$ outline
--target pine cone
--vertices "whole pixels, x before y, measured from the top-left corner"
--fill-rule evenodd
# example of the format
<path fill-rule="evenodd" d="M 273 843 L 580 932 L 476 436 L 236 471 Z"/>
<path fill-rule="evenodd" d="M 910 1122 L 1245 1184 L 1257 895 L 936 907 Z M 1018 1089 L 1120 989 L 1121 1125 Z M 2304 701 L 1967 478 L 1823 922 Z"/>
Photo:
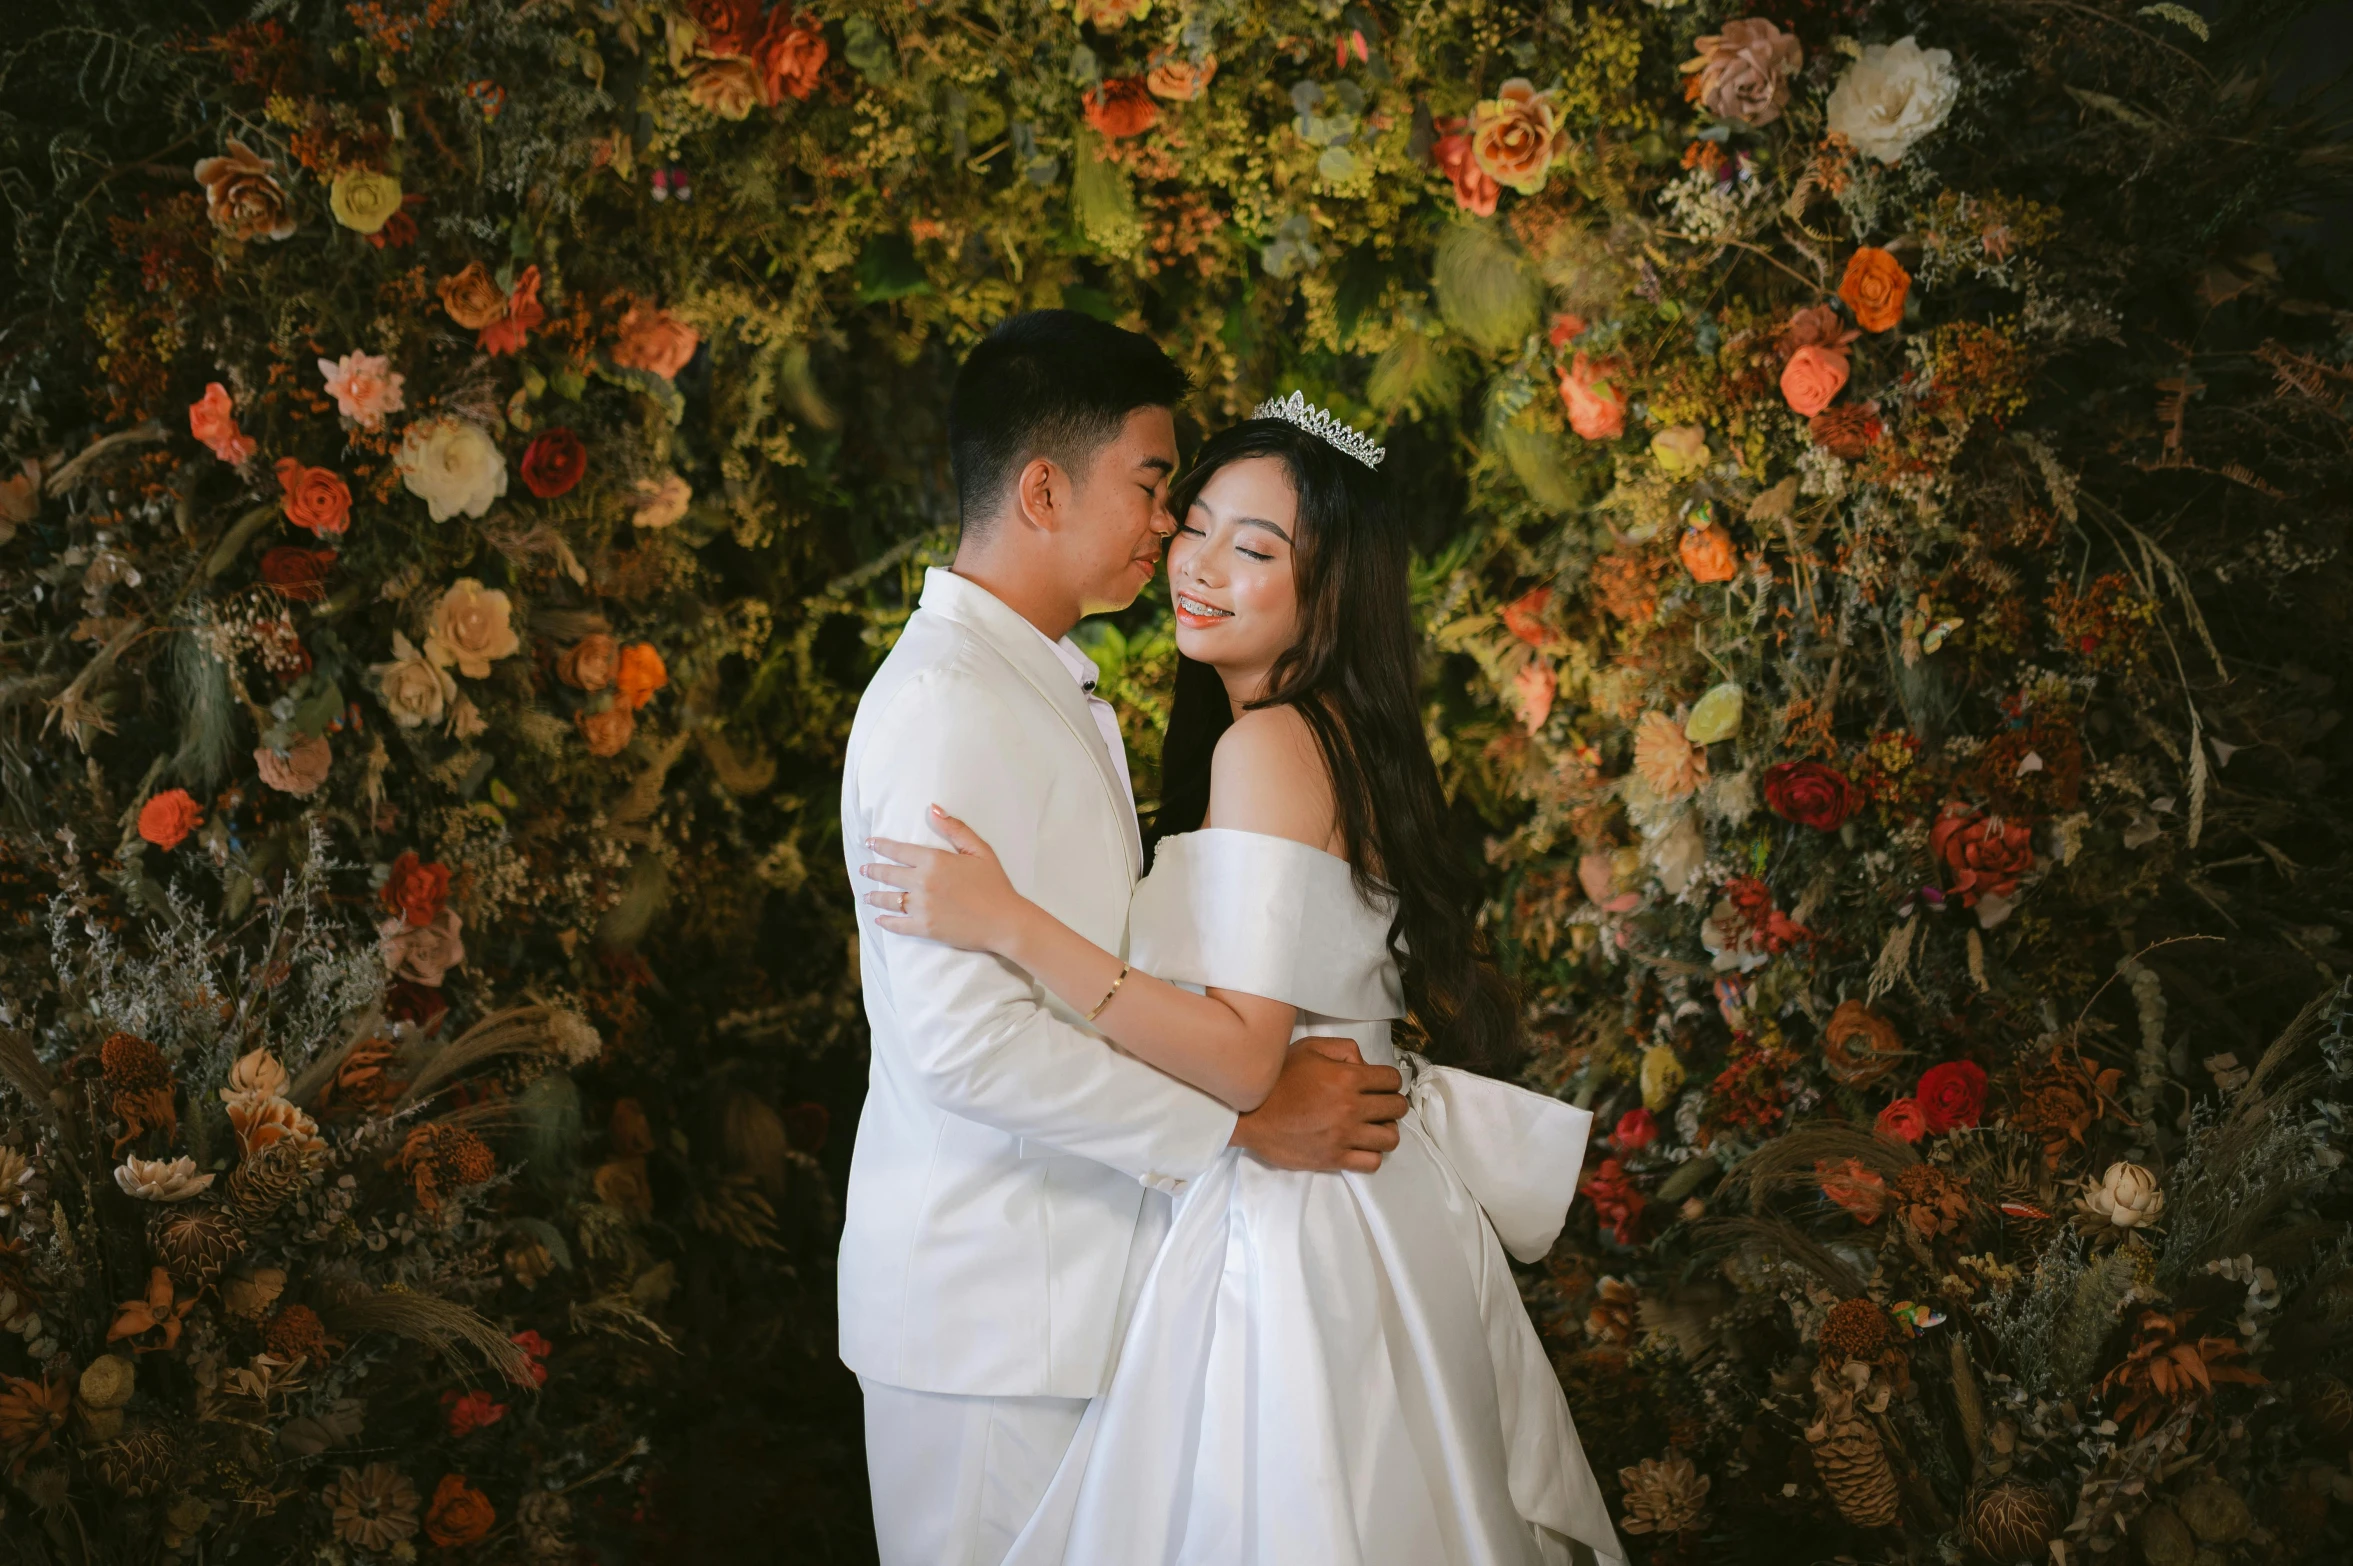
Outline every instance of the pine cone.
<path fill-rule="evenodd" d="M 173 1465 L 178 1443 L 159 1425 L 132 1426 L 118 1439 L 96 1449 L 91 1458 L 98 1478 L 103 1487 L 125 1498 L 136 1498 L 152 1494 L 166 1483 Z"/>
<path fill-rule="evenodd" d="M 167 1139 L 177 1134 L 174 1078 L 156 1046 L 132 1033 L 118 1032 L 110 1035 L 100 1047 L 100 1061 L 111 1114 L 124 1123 L 124 1133 L 113 1142 L 117 1154 L 149 1131 L 161 1131 Z"/>
<path fill-rule="evenodd" d="M 260 1147 L 242 1159 L 229 1176 L 227 1187 L 231 1208 L 244 1226 L 250 1229 L 266 1225 L 306 1181 L 302 1149 L 294 1139 L 280 1139 Z"/>
<path fill-rule="evenodd" d="M 1898 1495 L 1894 1475 L 1884 1446 L 1871 1421 L 1856 1409 L 1856 1395 L 1862 1388 L 1849 1382 L 1863 1379 L 1858 1367 L 1842 1375 L 1818 1366 L 1814 1378 L 1820 1412 L 1816 1423 L 1805 1430 L 1819 1474 L 1837 1509 L 1847 1521 L 1859 1527 L 1878 1528 L 1892 1525 L 1898 1516 Z"/>
<path fill-rule="evenodd" d="M 1704 1520 L 1711 1477 L 1699 1474 L 1688 1457 L 1672 1450 L 1661 1459 L 1648 1459 L 1618 1472 L 1624 1496 L 1620 1528 L 1628 1534 L 1653 1533 L 1670 1536 L 1697 1527 Z"/>
<path fill-rule="evenodd" d="M 223 1208 L 190 1202 L 169 1207 L 150 1220 L 147 1232 L 149 1245 L 176 1285 L 192 1294 L 208 1288 L 228 1264 L 247 1249 L 247 1236 L 235 1217 Z"/>
<path fill-rule="evenodd" d="M 2007 1481 L 1980 1493 L 1968 1504 L 1964 1528 L 1969 1543 L 1986 1561 L 2002 1566 L 2025 1560 L 2040 1564 L 2045 1559 L 2049 1542 L 2058 1536 L 2067 1518 L 2045 1489 L 2019 1481 Z"/>
<path fill-rule="evenodd" d="M 1820 1331 L 1819 1344 L 1825 1361 L 1833 1366 L 1849 1359 L 1872 1361 L 1888 1343 L 1890 1330 L 1889 1318 L 1884 1310 L 1867 1298 L 1845 1300 L 1830 1310 Z"/>

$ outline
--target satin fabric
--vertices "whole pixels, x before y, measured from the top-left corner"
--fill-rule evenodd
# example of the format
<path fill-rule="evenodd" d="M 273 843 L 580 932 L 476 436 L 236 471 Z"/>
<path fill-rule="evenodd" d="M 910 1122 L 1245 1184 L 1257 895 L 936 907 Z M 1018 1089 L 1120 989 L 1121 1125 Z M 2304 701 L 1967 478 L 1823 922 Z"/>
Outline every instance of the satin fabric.
<path fill-rule="evenodd" d="M 1107 1392 L 1091 1404 L 1038 1512 L 1007 1554 L 1007 1566 L 1531 1566 L 1623 1556 L 1563 1397 L 1515 1287 L 1498 1233 L 1450 1147 L 1467 1135 L 1518 1140 L 1469 1154 L 1523 1246 L 1558 1234 L 1589 1116 L 1534 1094 L 1406 1059 L 1416 1077 L 1399 1147 L 1375 1174 L 1296 1174 L 1229 1151 L 1179 1196 L 1169 1234 L 1144 1282 Z M 1345 861 L 1289 840 L 1215 829 L 1164 840 L 1131 910 L 1131 957 L 1141 972 L 1291 1001 L 1303 1011 L 1296 1033 L 1351 1036 L 1371 1061 L 1396 1062 L 1389 1022 L 1403 1011 L 1385 911 L 1359 899 Z"/>

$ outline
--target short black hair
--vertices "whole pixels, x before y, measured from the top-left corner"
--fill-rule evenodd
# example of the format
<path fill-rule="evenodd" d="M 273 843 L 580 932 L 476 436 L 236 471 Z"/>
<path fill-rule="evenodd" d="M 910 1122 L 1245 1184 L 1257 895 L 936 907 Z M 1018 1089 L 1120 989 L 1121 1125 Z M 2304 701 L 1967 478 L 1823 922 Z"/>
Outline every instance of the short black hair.
<path fill-rule="evenodd" d="M 1020 468 L 1042 455 L 1075 473 L 1140 408 L 1178 405 L 1191 389 L 1185 373 L 1151 340 L 1074 310 L 1029 311 L 1006 319 L 975 347 L 960 367 L 951 395 L 947 429 L 964 533 L 987 529 Z"/>

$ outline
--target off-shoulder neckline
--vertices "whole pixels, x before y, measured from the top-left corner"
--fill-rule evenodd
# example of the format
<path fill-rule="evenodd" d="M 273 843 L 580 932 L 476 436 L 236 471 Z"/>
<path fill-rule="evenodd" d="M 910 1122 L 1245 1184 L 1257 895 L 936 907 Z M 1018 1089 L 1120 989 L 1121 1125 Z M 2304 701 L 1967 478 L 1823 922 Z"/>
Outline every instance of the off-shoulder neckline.
<path fill-rule="evenodd" d="M 1303 841 L 1279 835 L 1232 828 L 1216 827 L 1201 827 L 1188 832 L 1168 835 L 1159 840 L 1162 845 L 1199 837 L 1218 835 L 1252 839 L 1294 847 L 1330 860 L 1353 873 L 1353 867 L 1345 857 Z"/>

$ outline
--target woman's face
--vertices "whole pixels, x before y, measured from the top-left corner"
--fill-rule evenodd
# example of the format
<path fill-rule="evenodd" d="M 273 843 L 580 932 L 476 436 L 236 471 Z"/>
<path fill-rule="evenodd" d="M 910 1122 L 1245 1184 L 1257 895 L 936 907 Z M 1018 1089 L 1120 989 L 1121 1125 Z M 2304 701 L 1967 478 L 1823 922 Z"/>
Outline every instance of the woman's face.
<path fill-rule="evenodd" d="M 1236 460 L 1219 469 L 1204 485 L 1171 541 L 1168 558 L 1179 649 L 1185 656 L 1217 668 L 1237 702 L 1256 698 L 1276 660 L 1298 640 L 1300 613 L 1294 565 L 1298 506 L 1286 466 L 1278 457 L 1260 456 Z"/>

